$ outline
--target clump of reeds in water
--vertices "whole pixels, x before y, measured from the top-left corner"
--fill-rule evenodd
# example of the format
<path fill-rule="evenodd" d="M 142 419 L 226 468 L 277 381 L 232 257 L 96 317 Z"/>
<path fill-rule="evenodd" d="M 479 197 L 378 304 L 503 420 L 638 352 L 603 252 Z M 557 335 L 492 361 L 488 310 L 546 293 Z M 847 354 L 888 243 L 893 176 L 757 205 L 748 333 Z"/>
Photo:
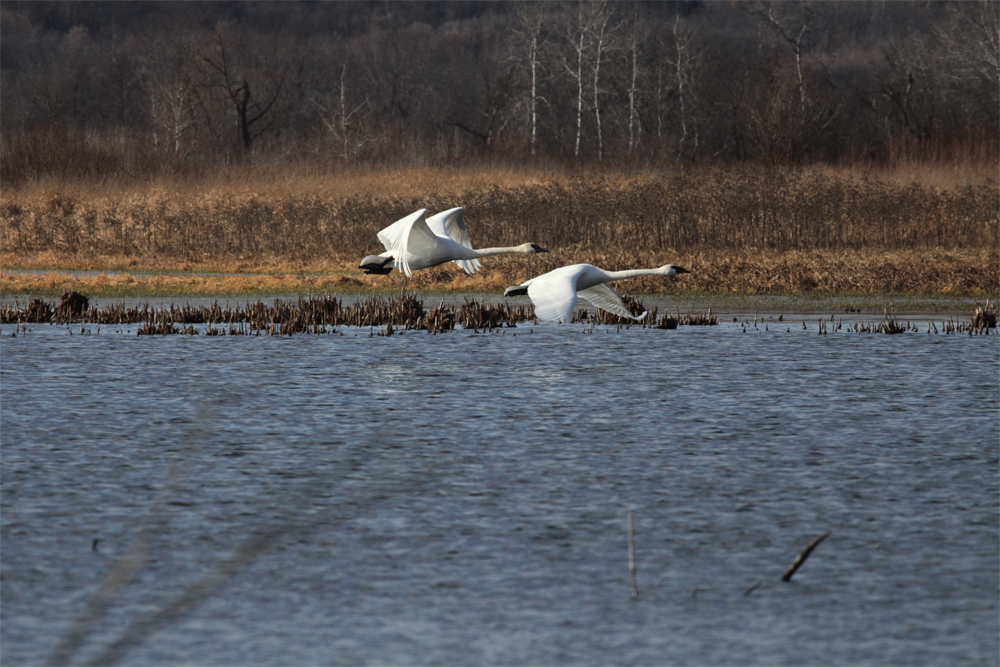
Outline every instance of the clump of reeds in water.
<path fill-rule="evenodd" d="M 31 301 L 25 309 L 23 313 L 23 317 L 13 321 L 17 321 L 35 323 L 42 323 L 51 321 L 54 310 L 50 305 L 43 301 L 36 298 Z M 3 323 L 7 323 L 6 319 Z"/>
<path fill-rule="evenodd" d="M 14 306 L 6 306 L 0 310 L 0 323 L 45 323 L 49 322 L 62 323 L 85 321 L 89 312 L 89 299 L 75 291 L 62 294 L 60 305 L 54 307 L 38 298 L 33 299 L 23 310 L 19 308 L 16 300 Z"/>
<path fill-rule="evenodd" d="M 986 333 L 989 329 L 997 327 L 998 308 L 996 304 L 991 305 L 988 299 L 983 306 L 976 307 L 970 326 L 978 333 L 981 332 Z"/>
<path fill-rule="evenodd" d="M 683 315 L 676 309 L 673 315 L 667 313 L 656 320 L 656 311 L 654 310 L 654 317 L 650 320 L 656 322 L 655 327 L 661 329 L 675 329 L 678 325 L 695 326 L 713 326 L 719 323 L 718 317 L 714 314 L 710 308 L 707 313 L 696 312 Z"/>
<path fill-rule="evenodd" d="M 976 306 L 972 319 L 968 322 L 957 321 L 950 318 L 947 322 L 942 322 L 942 330 L 945 334 L 958 333 L 966 333 L 970 335 L 988 335 L 991 329 L 995 329 L 997 325 L 998 308 L 996 304 L 991 305 L 988 299 L 983 306 Z"/>
<path fill-rule="evenodd" d="M 429 311 L 424 318 L 424 325 L 427 331 L 431 333 L 438 333 L 453 330 L 455 325 L 455 314 L 451 309 L 445 308 L 442 302 L 442 305 Z"/>
<path fill-rule="evenodd" d="M 519 322 L 533 319 L 533 308 L 521 306 L 499 305 L 484 305 L 474 301 L 468 302 L 458 310 L 443 305 L 425 313 L 422 301 L 412 294 L 401 293 L 388 297 L 373 297 L 345 307 L 339 298 L 328 296 L 281 300 L 266 304 L 259 300 L 244 307 L 222 307 L 216 302 L 209 306 L 171 305 L 160 308 L 150 307 L 148 303 L 129 307 L 123 302 L 98 309 L 92 307 L 73 319 L 98 324 L 139 324 L 138 335 L 162 335 L 199 333 L 193 324 L 206 324 L 205 335 L 313 334 L 334 333 L 336 326 L 371 327 L 394 327 L 402 329 L 428 330 L 435 333 L 454 329 L 457 322 L 470 329 L 492 329 L 515 326 Z M 56 322 L 52 306 L 39 299 L 35 299 L 22 309 L 17 302 L 0 308 L 0 323 L 18 324 Z M 391 335 L 392 329 L 385 328 L 382 335 Z"/>
<path fill-rule="evenodd" d="M 112 325 L 139 324 L 138 334 L 145 335 L 198 334 L 194 324 L 205 324 L 205 335 L 315 334 L 334 333 L 337 326 L 368 327 L 393 327 L 439 333 L 453 330 L 457 324 L 468 330 L 492 330 L 516 327 L 519 323 L 535 320 L 532 305 L 488 304 L 469 299 L 457 309 L 443 304 L 425 312 L 422 301 L 412 294 L 402 293 L 388 297 L 371 297 L 346 307 L 341 300 L 332 296 L 313 297 L 288 300 L 275 299 L 270 305 L 259 300 L 244 307 L 222 307 L 216 302 L 206 306 L 176 305 L 155 308 L 146 303 L 129 307 L 123 301 L 100 308 L 90 307 L 84 312 L 61 319 L 53 314 L 59 311 L 40 299 L 35 299 L 22 309 L 17 302 L 0 308 L 0 324 L 85 322 Z M 636 325 L 675 328 L 666 323 L 673 320 L 686 325 L 718 324 L 718 320 L 711 312 L 657 319 L 656 309 L 641 323 L 600 310 L 592 314 L 584 309 L 576 313 L 573 321 L 601 325 Z M 625 295 L 623 301 L 637 315 L 645 311 L 643 303 Z"/>
<path fill-rule="evenodd" d="M 466 301 L 459 311 L 458 320 L 465 329 L 480 330 L 492 330 L 503 327 L 514 327 L 518 323 L 534 318 L 533 307 L 513 306 L 506 304 L 485 305 L 473 299 Z"/>
<path fill-rule="evenodd" d="M 859 333 L 898 334 L 910 331 L 919 331 L 919 329 L 914 323 L 906 321 L 901 322 L 894 318 L 888 318 L 880 322 L 870 323 L 857 323 L 847 330 Z"/>
<path fill-rule="evenodd" d="M 607 325 L 630 326 L 638 323 L 636 320 L 620 316 L 598 308 L 594 314 L 589 314 L 587 309 L 583 309 L 574 314 L 572 322 L 582 322 L 597 325 Z M 635 316 L 640 316 L 647 311 L 642 302 L 628 295 L 622 295 L 622 300 L 628 310 Z"/>
<path fill-rule="evenodd" d="M 204 334 L 208 336 L 233 335 L 325 334 L 336 333 L 338 326 L 381 328 L 380 335 L 391 335 L 398 330 L 422 330 L 432 333 L 452 332 L 458 324 L 467 330 L 486 331 L 515 327 L 520 323 L 535 321 L 533 305 L 484 304 L 472 299 L 457 308 L 443 304 L 428 311 L 414 294 L 401 293 L 388 297 L 371 297 L 347 306 L 336 296 L 275 300 L 269 305 L 259 300 L 244 307 L 222 307 L 216 301 L 207 306 L 173 305 L 155 308 L 147 304 L 128 306 L 123 302 L 97 308 L 90 306 L 78 315 L 63 311 L 40 299 L 33 299 L 22 308 L 18 302 L 0 307 L 0 324 L 57 323 L 74 322 L 111 325 L 139 324 L 138 335 Z M 592 315 L 582 309 L 575 314 L 573 321 L 594 325 L 639 326 L 645 328 L 674 329 L 680 326 L 718 325 L 719 319 L 712 311 L 681 314 L 679 309 L 660 315 L 655 307 L 642 321 L 630 320 L 599 310 Z M 997 326 L 997 305 L 988 302 L 976 308 L 971 320 L 950 319 L 939 327 L 929 321 L 926 332 L 987 334 Z M 915 323 L 900 319 L 888 309 L 882 322 L 848 324 L 845 330 L 860 333 L 896 334 L 920 331 Z M 632 313 L 641 314 L 645 309 L 641 302 L 629 296 L 622 297 Z M 828 333 L 826 322 L 820 320 L 819 333 Z M 831 331 L 840 331 L 843 325 L 838 323 Z M 200 329 L 195 324 L 207 325 Z"/>

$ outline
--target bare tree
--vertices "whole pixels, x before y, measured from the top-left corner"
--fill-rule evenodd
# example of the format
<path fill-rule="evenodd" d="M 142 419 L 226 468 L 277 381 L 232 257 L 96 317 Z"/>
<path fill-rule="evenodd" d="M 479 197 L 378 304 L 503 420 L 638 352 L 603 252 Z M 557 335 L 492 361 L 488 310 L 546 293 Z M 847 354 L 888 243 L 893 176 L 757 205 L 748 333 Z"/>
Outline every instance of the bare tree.
<path fill-rule="evenodd" d="M 679 13 L 675 18 L 672 31 L 674 46 L 673 65 L 675 72 L 679 110 L 681 133 L 678 142 L 678 153 L 684 154 L 690 137 L 688 118 L 689 81 L 694 57 L 692 44 L 693 40 L 693 32 L 690 27 L 681 23 L 681 17 Z M 698 134 L 693 132 L 692 153 L 697 151 L 698 145 Z"/>
<path fill-rule="evenodd" d="M 543 45 L 544 6 L 536 2 L 527 2 L 521 1 L 516 4 L 517 17 L 520 24 L 519 34 L 525 45 L 527 68 L 529 74 L 530 88 L 527 106 L 528 110 L 530 133 L 530 153 L 532 157 L 536 156 L 537 149 L 538 119 L 538 103 L 545 100 L 539 93 L 540 55 Z"/>
<path fill-rule="evenodd" d="M 649 29 L 646 19 L 642 14 L 639 6 L 633 5 L 623 21 L 622 27 L 624 48 L 627 54 L 628 64 L 628 109 L 627 130 L 628 136 L 627 155 L 631 156 L 640 142 L 643 128 L 639 111 L 640 74 L 643 48 L 649 37 Z"/>
<path fill-rule="evenodd" d="M 248 63 L 241 67 L 236 62 L 230 44 L 234 40 L 229 35 L 229 29 L 219 25 L 215 31 L 209 51 L 200 58 L 208 66 L 208 86 L 222 90 L 230 101 L 236 117 L 237 133 L 243 150 L 248 152 L 258 132 L 253 132 L 253 126 L 267 116 L 278 100 L 288 71 L 288 63 L 282 62 L 269 66 L 263 65 L 255 67 L 253 63 Z"/>
<path fill-rule="evenodd" d="M 576 83 L 577 88 L 576 99 L 576 130 L 574 150 L 574 156 L 579 157 L 582 130 L 584 89 L 584 75 L 583 68 L 586 49 L 586 40 L 588 29 L 584 21 L 584 7 L 583 2 L 577 2 L 577 19 L 575 23 L 569 23 L 565 36 L 567 42 L 570 46 L 573 58 L 563 58 L 563 64 L 564 68 Z"/>
<path fill-rule="evenodd" d="M 35 43 L 33 56 L 36 60 L 36 67 L 25 73 L 25 94 L 35 110 L 36 115 L 46 122 L 70 125 L 85 125 L 88 116 L 87 109 L 90 97 L 87 93 L 90 87 L 93 43 L 89 30 L 81 26 L 72 27 L 61 40 L 51 36 L 44 36 Z"/>
<path fill-rule="evenodd" d="M 155 33 L 143 35 L 146 47 L 142 56 L 139 70 L 145 95 L 153 145 L 180 156 L 185 150 L 185 140 L 192 134 L 196 121 L 195 102 L 196 50 L 192 39 L 181 33 L 170 33 L 163 35 Z"/>
<path fill-rule="evenodd" d="M 782 40 L 790 45 L 794 54 L 800 106 L 804 109 L 807 104 L 807 95 L 803 72 L 803 41 L 806 34 L 810 29 L 815 17 L 811 5 L 807 2 L 775 2 L 775 0 L 767 0 L 750 6 L 750 11 L 766 22 Z"/>
<path fill-rule="evenodd" d="M 323 2 L 280 6 L 260 2 L 243 12 L 223 3 L 199 3 L 197 10 L 183 10 L 173 3 L 117 3 L 113 9 L 84 10 L 71 3 L 4 3 L 0 10 L 3 51 L 0 87 L 0 149 L 43 125 L 58 125 L 122 153 L 144 141 L 172 154 L 251 152 L 291 158 L 315 153 L 317 133 L 336 144 L 327 151 L 345 159 L 367 157 L 418 162 L 485 147 L 501 151 L 509 126 L 517 125 L 525 159 L 550 150 L 573 156 L 671 158 L 837 160 L 846 153 L 881 156 L 892 150 L 947 150 L 993 155 L 1000 130 L 1000 3 L 990 0 L 954 2 L 840 3 L 737 0 L 733 3 L 610 3 L 606 1 L 470 3 L 354 3 L 332 12 Z"/>
<path fill-rule="evenodd" d="M 601 115 L 600 95 L 601 85 L 600 81 L 602 58 L 608 47 L 611 30 L 610 21 L 613 10 L 605 0 L 597 0 L 589 4 L 593 13 L 590 23 L 592 35 L 592 54 L 591 63 L 593 102 L 598 146 L 598 161 L 603 160 L 604 147 L 603 142 L 603 129 Z"/>
<path fill-rule="evenodd" d="M 611 10 L 605 0 L 596 0 L 590 3 L 579 0 L 575 5 L 575 11 L 564 16 L 561 32 L 564 42 L 568 48 L 559 59 L 564 69 L 576 87 L 575 102 L 576 128 L 574 146 L 574 157 L 579 157 L 581 145 L 586 81 L 589 67 L 593 85 L 594 100 L 599 102 L 598 89 L 600 69 L 600 55 L 605 47 L 603 40 Z M 599 124 L 599 104 L 594 109 Z"/>
<path fill-rule="evenodd" d="M 376 139 L 375 135 L 360 129 L 363 127 L 367 128 L 370 115 L 369 96 L 357 103 L 348 103 L 347 85 L 346 78 L 348 63 L 344 62 L 341 67 L 339 81 L 336 89 L 330 94 L 323 97 L 315 96 L 310 100 L 318 110 L 323 124 L 340 147 L 340 157 L 346 161 L 358 154 L 365 145 Z"/>
<path fill-rule="evenodd" d="M 1000 110 L 1000 4 L 989 0 L 948 5 L 948 19 L 932 31 L 944 47 L 935 53 L 939 71 L 957 99 L 966 100 L 978 108 L 967 110 L 971 117 L 979 116 L 994 129 L 998 126 Z"/>
<path fill-rule="evenodd" d="M 450 53 L 447 62 L 435 69 L 454 85 L 455 93 L 450 97 L 452 122 L 457 128 L 479 140 L 482 147 L 494 149 L 506 127 L 518 117 L 517 75 L 520 55 L 510 35 L 509 22 L 490 19 L 479 23 L 477 32 L 456 33 L 451 43 L 452 48 L 466 54 L 459 68 Z"/>

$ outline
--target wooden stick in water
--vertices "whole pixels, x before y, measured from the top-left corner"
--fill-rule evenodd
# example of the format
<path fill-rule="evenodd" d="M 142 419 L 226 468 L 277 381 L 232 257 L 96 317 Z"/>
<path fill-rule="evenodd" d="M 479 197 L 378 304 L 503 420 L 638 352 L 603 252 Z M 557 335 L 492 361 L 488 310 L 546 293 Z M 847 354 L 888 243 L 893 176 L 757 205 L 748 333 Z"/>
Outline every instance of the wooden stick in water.
<path fill-rule="evenodd" d="M 631 598 L 636 599 L 638 595 L 636 574 L 635 559 L 634 537 L 633 532 L 633 515 L 630 510 L 627 515 L 627 532 L 628 542 L 629 564 L 629 570 L 631 582 Z"/>
<path fill-rule="evenodd" d="M 782 581 L 790 581 L 792 577 L 818 545 L 831 534 L 832 530 L 827 531 L 809 543 L 795 558 L 783 574 Z"/>

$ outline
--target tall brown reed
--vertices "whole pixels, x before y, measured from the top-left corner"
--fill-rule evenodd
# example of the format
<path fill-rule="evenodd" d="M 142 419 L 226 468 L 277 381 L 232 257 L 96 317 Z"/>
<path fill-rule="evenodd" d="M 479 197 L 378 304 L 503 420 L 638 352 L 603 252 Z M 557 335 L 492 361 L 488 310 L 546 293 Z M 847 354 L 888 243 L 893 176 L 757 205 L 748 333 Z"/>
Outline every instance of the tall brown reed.
<path fill-rule="evenodd" d="M 626 259 L 638 251 L 661 253 L 759 249 L 780 251 L 814 249 L 996 248 L 1000 240 L 997 222 L 1000 194 L 994 186 L 970 185 L 948 189 L 839 176 L 818 170 L 760 170 L 742 166 L 654 172 L 622 181 L 600 176 L 566 181 L 545 181 L 507 187 L 483 186 L 447 193 L 425 190 L 402 196 L 352 195 L 335 197 L 258 194 L 252 191 L 228 191 L 181 198 L 167 191 L 152 190 L 98 200 L 52 193 L 32 196 L 5 193 L 0 204 L 0 243 L 6 252 L 26 253 L 53 252 L 80 257 L 113 256 L 144 259 L 169 258 L 191 261 L 268 257 L 308 260 L 335 257 L 359 257 L 379 249 L 375 232 L 419 207 L 437 211 L 456 205 L 465 206 L 474 244 L 480 247 L 532 242 L 555 248 L 584 248 L 594 255 Z"/>

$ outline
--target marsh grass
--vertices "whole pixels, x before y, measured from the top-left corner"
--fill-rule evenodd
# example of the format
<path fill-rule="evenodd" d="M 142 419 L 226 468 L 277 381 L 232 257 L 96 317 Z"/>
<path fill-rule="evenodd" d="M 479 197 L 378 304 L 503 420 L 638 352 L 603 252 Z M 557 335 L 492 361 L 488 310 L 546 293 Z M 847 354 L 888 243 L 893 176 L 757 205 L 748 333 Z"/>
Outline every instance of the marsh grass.
<path fill-rule="evenodd" d="M 272 265 L 267 273 L 240 275 L 169 273 L 150 275 L 112 272 L 84 277 L 63 271 L 25 273 L 6 271 L 0 273 L 0 295 L 57 296 L 72 289 L 94 297 L 125 297 L 251 295 L 286 295 L 320 293 L 359 294 L 397 291 L 402 287 L 424 291 L 485 292 L 503 293 L 504 288 L 570 263 L 593 263 L 610 270 L 657 266 L 669 261 L 690 269 L 693 273 L 670 279 L 643 277 L 621 283 L 618 288 L 634 294 L 653 293 L 683 295 L 782 295 L 797 294 L 859 296 L 915 294 L 943 297 L 983 296 L 996 299 L 1000 292 L 1000 262 L 996 253 L 984 250 L 864 251 L 762 251 L 678 253 L 667 255 L 638 251 L 632 259 L 617 259 L 579 247 L 528 257 L 493 257 L 484 261 L 484 270 L 470 277 L 452 264 L 415 273 L 410 281 L 397 275 L 371 276 L 361 273 L 353 262 L 322 262 L 330 271 L 320 273 L 312 265 L 299 272 L 281 273 Z"/>
<path fill-rule="evenodd" d="M 577 172 L 437 169 L 349 172 L 335 177 L 322 173 L 236 170 L 215 181 L 159 181 L 138 189 L 107 183 L 49 182 L 6 191 L 0 197 L 0 241 L 3 268 L 84 269 L 133 273 L 145 271 L 239 274 L 222 276 L 164 274 L 161 279 L 111 276 L 68 284 L 65 277 L 40 278 L 4 273 L 0 290 L 6 294 L 42 289 L 95 291 L 97 282 L 123 294 L 140 281 L 161 293 L 248 293 L 348 289 L 396 289 L 404 282 L 396 277 L 366 276 L 356 269 L 360 257 L 382 250 L 375 233 L 418 207 L 436 211 L 464 205 L 474 247 L 537 243 L 552 251 L 547 256 L 487 258 L 482 274 L 467 276 L 451 264 L 415 273 L 407 287 L 458 290 L 496 290 L 569 263 L 587 262 L 612 270 L 676 263 L 694 271 L 682 281 L 637 280 L 633 291 L 784 293 L 797 292 L 995 294 L 1000 272 L 1000 191 L 987 177 L 930 170 L 886 173 L 830 168 L 766 169 L 746 165 L 632 172 Z"/>

